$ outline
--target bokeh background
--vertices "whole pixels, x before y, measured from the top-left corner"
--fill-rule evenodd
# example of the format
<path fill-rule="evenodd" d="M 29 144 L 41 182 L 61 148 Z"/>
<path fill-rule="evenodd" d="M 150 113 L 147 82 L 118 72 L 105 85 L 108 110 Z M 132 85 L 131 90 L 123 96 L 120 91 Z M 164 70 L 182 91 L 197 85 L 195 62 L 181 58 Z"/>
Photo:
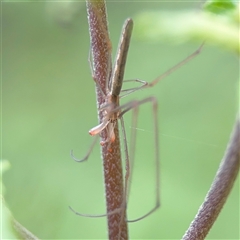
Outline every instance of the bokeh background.
<path fill-rule="evenodd" d="M 89 38 L 85 2 L 3 2 L 2 7 L 2 105 L 3 121 L 2 125 L 3 157 L 11 162 L 11 168 L 4 176 L 6 191 L 5 200 L 17 220 L 41 239 L 107 239 L 106 218 L 83 218 L 75 215 L 68 209 L 69 204 L 80 213 L 101 214 L 105 212 L 104 192 L 101 159 L 97 145 L 87 163 L 77 164 L 70 157 L 70 149 L 79 157 L 84 156 L 92 141 L 87 131 L 97 124 L 95 89 L 88 64 Z M 129 224 L 129 234 L 131 239 L 180 239 L 189 225 L 209 188 L 224 153 L 237 112 L 237 83 L 239 68 L 237 56 L 213 46 L 206 45 L 201 54 L 192 61 L 159 83 L 156 87 L 138 92 L 122 99 L 124 103 L 134 99 L 142 99 L 148 96 L 155 96 L 159 103 L 159 116 L 161 163 L 161 208 L 153 214 L 140 222 Z M 135 162 L 128 211 L 129 219 L 137 218 L 149 210 L 155 204 L 154 163 L 154 137 L 151 107 L 147 105 L 140 108 L 139 123 L 137 127 L 138 136 Z M 133 79 L 137 78 L 150 81 L 194 51 L 201 43 L 188 43 L 181 45 L 171 45 L 159 39 L 159 43 L 139 41 L 133 31 L 126 70 L 125 79 Z M 196 9 L 199 4 L 178 2 L 133 2 L 111 2 L 107 3 L 110 34 L 113 45 L 113 54 L 115 52 L 123 22 L 128 17 L 133 17 L 142 11 L 155 10 L 177 10 Z M 239 182 L 237 181 L 221 214 L 206 239 L 239 239 Z M 125 116 L 126 131 L 129 135 L 132 130 L 130 113 Z"/>

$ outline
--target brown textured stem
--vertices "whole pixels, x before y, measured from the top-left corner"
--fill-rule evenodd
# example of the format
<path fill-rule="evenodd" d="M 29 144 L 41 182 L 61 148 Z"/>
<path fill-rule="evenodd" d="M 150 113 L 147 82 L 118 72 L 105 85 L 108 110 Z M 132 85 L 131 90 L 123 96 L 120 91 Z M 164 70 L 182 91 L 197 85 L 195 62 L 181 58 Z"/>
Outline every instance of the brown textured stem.
<path fill-rule="evenodd" d="M 221 162 L 217 173 L 209 191 L 205 199 L 198 212 L 182 239 L 185 240 L 201 240 L 205 238 L 218 216 L 233 186 L 234 182 L 237 177 L 239 171 L 240 155 L 240 120 L 238 116 L 229 142 L 229 143 L 224 156 Z"/>
<path fill-rule="evenodd" d="M 103 95 L 102 90 L 105 94 L 106 84 L 111 73 L 111 43 L 109 37 L 107 23 L 107 16 L 105 4 L 104 0 L 92 1 L 87 0 L 87 8 L 91 46 L 91 50 L 93 62 L 93 69 L 94 77 L 98 84 L 96 84 L 97 104 L 98 110 L 105 102 L 105 98 Z M 120 145 L 118 129 L 118 125 L 116 123 L 115 132 L 116 140 L 111 145 L 111 151 L 109 151 L 106 143 L 102 148 L 102 155 L 104 172 L 107 213 L 110 213 L 115 210 L 122 207 L 124 195 L 124 189 Z M 117 214 L 108 214 L 108 229 L 109 239 L 115 240 L 120 239 L 128 239 L 128 232 L 126 220 L 126 210 L 115 213 Z M 101 134 L 102 141 L 106 140 L 107 136 L 105 129 Z M 98 113 L 99 122 L 102 122 L 103 116 L 101 110 Z M 101 87 L 102 91 L 98 88 Z"/>

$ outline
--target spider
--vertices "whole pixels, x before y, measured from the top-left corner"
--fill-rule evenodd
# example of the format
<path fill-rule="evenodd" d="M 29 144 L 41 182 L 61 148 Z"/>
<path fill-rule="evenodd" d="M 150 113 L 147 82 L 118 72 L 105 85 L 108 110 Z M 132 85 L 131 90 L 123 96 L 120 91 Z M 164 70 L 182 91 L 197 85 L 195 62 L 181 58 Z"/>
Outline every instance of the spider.
<path fill-rule="evenodd" d="M 109 153 L 111 150 L 111 145 L 115 140 L 114 128 L 118 119 L 120 119 L 124 143 L 124 147 L 126 155 L 126 170 L 124 196 L 123 208 L 126 207 L 129 188 L 130 168 L 128 149 L 126 138 L 126 134 L 124 126 L 123 115 L 133 109 L 133 126 L 136 126 L 137 122 L 138 109 L 142 104 L 149 103 L 152 105 L 154 122 L 155 156 L 156 180 L 156 195 L 155 206 L 148 212 L 144 215 L 134 220 L 126 220 L 129 222 L 136 222 L 148 216 L 156 210 L 160 206 L 159 187 L 159 146 L 157 110 L 158 106 L 157 99 L 154 97 L 149 97 L 136 101 L 131 101 L 120 106 L 120 98 L 141 89 L 155 86 L 158 82 L 173 72 L 178 68 L 185 64 L 201 52 L 204 42 L 199 48 L 186 58 L 155 79 L 151 82 L 147 82 L 139 79 L 123 81 L 126 82 L 135 82 L 140 83 L 140 87 L 122 90 L 122 88 L 124 73 L 127 56 L 133 27 L 133 20 L 129 18 L 124 23 L 115 61 L 111 76 L 109 77 L 109 81 L 104 92 L 101 88 L 97 80 L 94 79 L 105 99 L 105 104 L 100 107 L 100 110 L 103 114 L 103 119 L 101 123 L 88 131 L 91 136 L 98 136 L 105 128 L 107 131 L 107 138 L 99 143 L 103 145 L 107 144 Z M 89 149 L 89 150 L 84 158 L 78 159 L 73 155 L 73 151 L 71 149 L 71 156 L 75 161 L 80 162 L 86 161 L 97 141 L 97 137 L 96 137 Z M 106 214 L 98 215 L 93 215 L 78 213 L 70 207 L 73 212 L 78 215 L 88 217 L 101 217 L 110 215 L 116 213 L 122 209 L 120 208 Z M 133 131 L 131 142 L 131 156 L 133 162 L 134 156 L 134 150 L 136 139 L 136 131 Z M 120 92 L 125 94 L 120 96 Z"/>

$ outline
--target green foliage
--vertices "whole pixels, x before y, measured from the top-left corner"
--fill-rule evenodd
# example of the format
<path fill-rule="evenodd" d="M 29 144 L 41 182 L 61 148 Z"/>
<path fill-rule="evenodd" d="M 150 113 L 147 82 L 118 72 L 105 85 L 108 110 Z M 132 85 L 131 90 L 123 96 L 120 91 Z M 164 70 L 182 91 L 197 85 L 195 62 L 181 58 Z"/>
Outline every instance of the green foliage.
<path fill-rule="evenodd" d="M 237 7 L 237 2 L 232 0 L 223 0 L 225 1 L 219 0 L 208 0 L 204 5 L 204 10 L 214 13 L 219 14 L 225 14 L 234 11 Z"/>
<path fill-rule="evenodd" d="M 0 163 L 0 182 L 1 190 L 0 199 L 1 203 L 0 203 L 2 207 L 1 208 L 1 227 L 2 231 L 1 235 L 3 238 L 4 239 L 16 239 L 16 236 L 14 230 L 13 232 L 12 222 L 13 218 L 10 212 L 5 203 L 3 196 L 6 190 L 2 182 L 2 177 L 3 173 L 7 171 L 10 167 L 10 165 L 9 161 L 5 160 L 1 160 Z"/>
<path fill-rule="evenodd" d="M 2 196 L 1 195 L 1 200 L 0 198 L 2 208 L 1 209 L 1 224 L 2 234 L 1 234 L 3 239 L 18 239 L 16 234 L 14 230 L 13 229 L 12 224 L 13 218 L 11 213 L 8 208 L 7 208 L 4 200 Z"/>
<path fill-rule="evenodd" d="M 225 3 L 216 3 L 217 6 L 221 5 L 221 15 L 218 15 L 207 12 L 181 11 L 177 11 L 165 12 L 167 11 L 143 12 L 136 17 L 137 26 L 136 28 L 137 36 L 142 39 L 147 39 L 153 41 L 158 41 L 161 39 L 169 42 L 180 43 L 191 41 L 201 42 L 206 41 L 206 44 L 213 44 L 222 47 L 239 54 L 239 23 L 235 21 L 238 15 L 238 10 L 237 6 L 230 2 Z M 214 3 L 208 5 L 208 12 L 211 9 L 217 8 Z"/>
<path fill-rule="evenodd" d="M 3 173 L 7 171 L 10 167 L 10 163 L 6 160 L 2 160 L 1 162 L 0 160 L 0 186 L 2 187 L 1 192 L 3 195 L 0 194 L 1 216 L 1 228 L 2 232 L 1 235 L 2 239 L 28 239 L 37 240 L 37 238 L 25 228 L 14 219 L 5 201 L 3 196 L 6 190 L 2 182 L 2 177 Z"/>
<path fill-rule="evenodd" d="M 2 184 L 2 179 L 3 173 L 9 169 L 10 168 L 10 164 L 9 161 L 5 160 L 0 160 L 0 186 L 2 187 L 1 192 L 3 196 L 5 192 L 5 188 L 3 182 Z"/>

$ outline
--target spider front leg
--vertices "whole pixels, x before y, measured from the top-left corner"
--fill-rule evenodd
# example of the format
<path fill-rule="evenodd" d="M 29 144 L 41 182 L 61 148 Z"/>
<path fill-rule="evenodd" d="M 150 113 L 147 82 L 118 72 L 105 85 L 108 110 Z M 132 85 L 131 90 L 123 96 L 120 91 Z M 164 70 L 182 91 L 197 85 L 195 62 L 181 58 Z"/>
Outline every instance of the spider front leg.
<path fill-rule="evenodd" d="M 166 77 L 190 61 L 194 58 L 199 54 L 200 54 L 205 43 L 205 40 L 200 46 L 200 47 L 188 56 L 178 63 L 169 69 L 152 81 L 147 83 L 146 87 L 151 87 L 155 86 L 158 82 Z"/>
<path fill-rule="evenodd" d="M 155 86 L 158 82 L 166 77 L 190 61 L 194 58 L 199 54 L 201 53 L 203 47 L 205 42 L 203 42 L 197 50 L 196 50 L 188 56 L 178 63 L 172 67 L 156 78 L 152 81 L 151 82 L 147 82 L 143 80 L 138 79 L 128 80 L 123 81 L 126 82 L 136 82 L 140 84 L 140 86 L 138 87 L 126 89 L 123 89 L 121 92 L 125 93 L 120 97 L 122 98 L 132 93 L 142 89 Z"/>

